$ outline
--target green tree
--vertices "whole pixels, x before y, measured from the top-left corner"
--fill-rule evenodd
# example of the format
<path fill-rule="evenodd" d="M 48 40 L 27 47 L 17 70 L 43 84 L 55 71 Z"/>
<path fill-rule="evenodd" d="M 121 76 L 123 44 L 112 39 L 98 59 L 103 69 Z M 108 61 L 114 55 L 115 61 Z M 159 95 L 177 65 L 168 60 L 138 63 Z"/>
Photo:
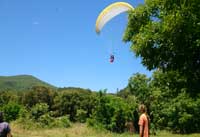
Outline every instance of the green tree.
<path fill-rule="evenodd" d="M 4 104 L 8 104 L 10 101 L 15 102 L 17 103 L 19 99 L 19 94 L 18 96 L 17 92 L 13 91 L 4 91 L 0 92 L 0 106 L 3 106 Z"/>
<path fill-rule="evenodd" d="M 19 117 L 20 111 L 23 107 L 15 102 L 9 102 L 8 104 L 4 104 L 0 109 L 4 114 L 5 120 L 6 121 L 10 122 L 11 121 L 15 120 Z"/>
<path fill-rule="evenodd" d="M 118 95 L 124 98 L 126 102 L 135 108 L 137 108 L 139 103 L 140 104 L 142 103 L 145 104 L 147 107 L 148 113 L 149 115 L 151 111 L 152 99 L 152 91 L 150 87 L 150 85 L 151 79 L 149 78 L 144 74 L 137 73 L 135 74 L 129 78 L 128 84 L 126 88 L 118 93 Z M 135 110 L 134 114 L 134 118 L 133 123 L 134 121 L 134 126 L 137 132 L 139 129 L 138 124 L 139 116 L 137 111 Z M 152 117 L 152 115 L 149 116 Z"/>
<path fill-rule="evenodd" d="M 131 94 L 135 96 L 136 96 L 138 102 L 141 103 L 149 104 L 148 101 L 149 97 L 151 93 L 149 92 L 151 92 L 149 86 L 150 78 L 147 78 L 147 76 L 143 74 L 135 73 L 137 74 L 135 74 L 129 79 L 128 86 Z"/>
<path fill-rule="evenodd" d="M 95 106 L 95 102 L 96 98 L 94 94 L 91 93 L 91 91 L 78 88 L 66 88 L 58 92 L 60 93 L 55 97 L 54 101 L 55 103 L 53 108 L 55 111 L 55 116 L 62 116 L 67 114 L 68 116 L 69 114 L 69 119 L 72 121 L 76 121 L 77 119 L 77 111 L 80 109 L 84 109 L 82 110 L 86 111 L 86 116 L 89 117 L 90 117 L 91 114 L 93 109 Z"/>
<path fill-rule="evenodd" d="M 193 95 L 200 92 L 200 40 L 200 14 L 199 10 L 200 6 L 200 0 L 176 0 L 178 1 L 170 0 L 146 0 L 144 4 L 137 7 L 129 13 L 129 21 L 123 38 L 125 42 L 131 41 L 132 43 L 131 49 L 133 50 L 136 56 L 142 58 L 142 64 L 146 66 L 148 70 L 159 69 L 164 71 L 169 71 L 173 70 L 178 72 L 186 78 L 187 91 Z"/>
<path fill-rule="evenodd" d="M 55 115 L 58 116 L 62 116 L 68 114 L 71 121 L 75 121 L 76 119 L 76 115 L 77 111 L 80 107 L 79 108 L 80 104 L 80 97 L 77 92 L 73 92 L 63 91 L 59 93 L 58 96 L 56 96 L 54 100 L 55 104 L 53 108 L 54 108 L 55 112 Z"/>
<path fill-rule="evenodd" d="M 190 98 L 188 94 L 183 92 L 184 93 L 181 93 L 175 98 L 165 104 L 165 106 L 169 105 L 168 106 L 163 108 L 161 113 L 165 118 L 165 120 L 164 120 L 167 125 L 166 126 L 171 130 L 176 133 L 186 133 L 199 132 L 200 122 L 199 114 L 200 110 L 199 107 L 200 109 L 199 99 L 194 99 Z"/>
<path fill-rule="evenodd" d="M 51 111 L 51 109 L 54 103 L 53 100 L 54 102 L 54 97 L 56 96 L 56 92 L 55 92 L 51 89 L 46 87 L 40 86 L 35 86 L 33 87 L 28 91 L 22 93 L 24 94 L 21 95 L 21 99 L 22 105 L 23 103 L 25 107 L 26 106 L 30 108 L 38 103 L 44 103 L 48 104 L 48 105 Z"/>
<path fill-rule="evenodd" d="M 125 128 L 125 123 L 129 121 L 133 121 L 134 117 L 133 118 L 133 113 L 135 109 L 134 105 L 132 105 L 136 103 L 128 104 L 123 98 L 112 95 L 107 95 L 106 92 L 100 90 L 98 98 L 98 103 L 96 109 L 95 108 L 92 118 L 88 121 L 89 125 L 102 127 L 108 130 L 115 132 L 121 133 L 125 131 L 126 127 Z M 128 99 L 132 100 L 131 98 Z"/>
<path fill-rule="evenodd" d="M 161 71 L 155 71 L 152 77 L 152 79 L 150 83 L 151 90 L 151 103 L 150 108 L 151 122 L 156 128 L 163 129 L 167 129 L 176 133 L 184 133 L 199 132 L 199 126 L 200 120 L 198 116 L 200 111 L 199 108 L 199 95 L 196 96 L 198 97 L 193 98 L 189 96 L 189 93 L 186 93 L 186 88 L 185 84 L 186 82 L 185 78 L 178 73 L 174 71 L 172 71 L 164 73 Z"/>
<path fill-rule="evenodd" d="M 39 103 L 37 104 L 31 108 L 30 114 L 31 112 L 31 117 L 36 120 L 37 120 L 43 115 L 47 113 L 48 113 L 49 109 L 49 106 L 45 103 Z"/>

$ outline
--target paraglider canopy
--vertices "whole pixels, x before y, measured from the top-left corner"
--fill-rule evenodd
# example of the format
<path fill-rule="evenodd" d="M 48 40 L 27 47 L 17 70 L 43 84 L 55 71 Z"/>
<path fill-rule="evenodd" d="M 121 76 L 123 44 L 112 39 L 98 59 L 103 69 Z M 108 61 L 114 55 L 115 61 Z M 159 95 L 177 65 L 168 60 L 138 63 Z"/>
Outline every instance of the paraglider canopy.
<path fill-rule="evenodd" d="M 96 21 L 96 27 L 95 25 L 96 33 L 98 34 L 100 33 L 105 24 L 111 20 L 111 19 L 120 14 L 124 12 L 126 12 L 130 10 L 131 10 L 135 9 L 129 4 L 125 2 L 116 2 L 112 4 L 111 4 L 104 9 L 102 11 L 99 15 Z M 114 56 L 112 53 L 110 56 L 110 63 L 113 63 L 114 61 Z"/>
<path fill-rule="evenodd" d="M 124 12 L 126 12 L 130 10 L 134 9 L 131 5 L 125 2 L 116 2 L 108 6 L 104 9 L 103 10 L 99 15 L 96 21 L 96 32 L 98 35 L 101 31 L 101 30 L 107 22 L 108 22 L 113 18 L 118 15 Z"/>

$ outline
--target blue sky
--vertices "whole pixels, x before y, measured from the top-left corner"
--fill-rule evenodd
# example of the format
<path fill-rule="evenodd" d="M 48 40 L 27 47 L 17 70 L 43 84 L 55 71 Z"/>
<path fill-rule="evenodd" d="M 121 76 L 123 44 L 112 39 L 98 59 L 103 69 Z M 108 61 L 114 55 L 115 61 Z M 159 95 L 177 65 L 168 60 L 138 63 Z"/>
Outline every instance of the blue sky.
<path fill-rule="evenodd" d="M 0 63 L 1 61 L 0 72 L 0 76 L 7 76 L 25 74 L 32 75 L 53 85 L 60 87 L 77 87 L 86 88 L 97 91 L 101 89 L 108 89 L 108 92 L 116 92 L 117 88 L 120 89 L 124 88 L 127 84 L 129 79 L 133 74 L 138 72 L 146 74 L 150 76 L 151 72 L 147 71 L 145 67 L 141 65 L 141 61 L 139 58 L 135 58 L 134 54 L 130 50 L 130 43 L 124 43 L 122 40 L 123 35 L 127 22 L 127 14 L 125 13 L 116 17 L 103 28 L 101 35 L 96 35 L 95 30 L 95 23 L 99 13 L 108 5 L 114 2 L 118 2 L 115 0 L 0 0 Z M 135 7 L 144 1 L 142 0 L 124 0 Z M 115 62 L 111 64 L 109 62 L 109 57 L 112 52 L 115 56 Z"/>

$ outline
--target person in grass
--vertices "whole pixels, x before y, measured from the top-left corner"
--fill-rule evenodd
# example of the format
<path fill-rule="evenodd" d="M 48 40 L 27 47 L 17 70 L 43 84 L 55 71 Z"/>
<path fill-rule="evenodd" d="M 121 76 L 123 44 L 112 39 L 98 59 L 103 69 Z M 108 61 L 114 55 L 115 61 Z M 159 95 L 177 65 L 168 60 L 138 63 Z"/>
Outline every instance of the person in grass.
<path fill-rule="evenodd" d="M 149 137 L 149 118 L 147 114 L 147 111 L 145 105 L 144 106 L 143 104 L 139 106 L 139 112 L 141 113 L 138 124 L 139 126 L 139 131 L 140 137 Z"/>
<path fill-rule="evenodd" d="M 0 137 L 12 137 L 11 130 L 9 124 L 6 122 L 4 122 L 3 114 L 4 113 L 0 112 Z"/>

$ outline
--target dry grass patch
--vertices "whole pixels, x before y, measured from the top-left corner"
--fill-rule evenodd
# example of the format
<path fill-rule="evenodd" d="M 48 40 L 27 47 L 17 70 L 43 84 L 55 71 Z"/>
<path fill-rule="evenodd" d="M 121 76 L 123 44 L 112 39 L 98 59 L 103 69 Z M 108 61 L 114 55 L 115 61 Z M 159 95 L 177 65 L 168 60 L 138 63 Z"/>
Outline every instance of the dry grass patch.
<path fill-rule="evenodd" d="M 78 123 L 72 125 L 72 127 L 68 128 L 62 128 L 44 129 L 34 129 L 30 130 L 24 129 L 18 124 L 14 123 L 11 124 L 12 132 L 14 137 L 136 137 L 140 136 L 138 134 L 132 135 L 131 135 L 127 133 L 122 134 L 118 134 L 112 133 L 108 131 L 104 131 L 96 130 L 92 128 L 87 127 L 86 124 L 82 124 Z M 150 136 L 153 137 L 200 137 L 200 134 L 181 135 L 176 135 L 166 132 L 162 132 L 164 131 L 157 133 L 157 136 Z"/>

